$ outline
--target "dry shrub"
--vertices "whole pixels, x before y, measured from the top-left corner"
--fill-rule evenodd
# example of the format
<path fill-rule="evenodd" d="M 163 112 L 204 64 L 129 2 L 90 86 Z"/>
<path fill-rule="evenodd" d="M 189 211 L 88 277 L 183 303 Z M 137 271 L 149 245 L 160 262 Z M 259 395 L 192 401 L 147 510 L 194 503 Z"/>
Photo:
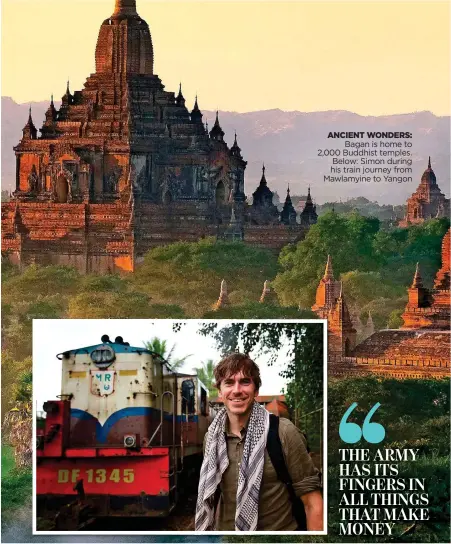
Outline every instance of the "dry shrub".
<path fill-rule="evenodd" d="M 31 403 L 21 403 L 7 413 L 3 423 L 3 440 L 14 448 L 14 452 L 16 467 L 19 469 L 32 467 L 32 416 Z"/>

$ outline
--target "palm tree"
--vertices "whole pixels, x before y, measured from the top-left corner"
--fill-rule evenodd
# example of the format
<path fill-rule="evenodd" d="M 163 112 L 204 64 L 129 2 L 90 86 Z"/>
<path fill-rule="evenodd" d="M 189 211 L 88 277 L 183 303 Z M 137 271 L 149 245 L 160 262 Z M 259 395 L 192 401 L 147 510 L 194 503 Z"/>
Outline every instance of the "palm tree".
<path fill-rule="evenodd" d="M 198 377 L 202 382 L 208 389 L 210 397 L 215 397 L 219 394 L 215 385 L 214 370 L 215 366 L 213 360 L 210 359 L 205 362 L 202 362 L 202 367 L 194 368 L 193 369 L 196 373 Z"/>
<path fill-rule="evenodd" d="M 188 357 L 192 357 L 192 354 L 189 354 L 181 358 L 174 358 L 173 355 L 176 345 L 175 343 L 170 349 L 166 340 L 157 337 L 153 337 L 150 341 L 143 341 L 144 346 L 147 350 L 155 352 L 159 354 L 162 358 L 166 360 L 172 369 L 172 370 L 176 371 L 180 369 L 186 361 Z"/>

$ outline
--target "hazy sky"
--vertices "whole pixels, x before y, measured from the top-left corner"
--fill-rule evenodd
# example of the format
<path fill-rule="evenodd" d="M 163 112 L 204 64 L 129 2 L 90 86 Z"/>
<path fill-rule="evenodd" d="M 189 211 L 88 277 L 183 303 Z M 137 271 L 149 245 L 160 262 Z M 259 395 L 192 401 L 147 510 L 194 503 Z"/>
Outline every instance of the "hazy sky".
<path fill-rule="evenodd" d="M 167 340 L 169 346 L 176 344 L 174 354 L 175 358 L 191 354 L 181 370 L 190 374 L 193 368 L 202 366 L 202 362 L 212 358 L 216 364 L 221 359 L 212 337 L 205 337 L 198 334 L 199 322 L 195 320 L 189 320 L 179 333 L 173 333 L 171 320 L 138 320 L 126 319 L 122 320 L 104 319 L 87 320 L 73 319 L 69 320 L 61 319 L 59 320 L 33 320 L 33 389 L 34 399 L 40 410 L 44 401 L 55 398 L 61 391 L 61 362 L 56 358 L 56 354 L 69 350 L 100 343 L 102 334 L 108 334 L 112 340 L 120 335 L 133 346 L 141 347 L 144 341 L 150 340 L 155 336 Z M 268 356 L 252 354 L 260 368 L 262 380 L 261 394 L 280 394 L 286 381 L 279 374 L 286 364 L 286 349 L 281 349 L 275 366 L 268 366 Z M 227 321 L 220 322 L 225 326 Z"/>
<path fill-rule="evenodd" d="M 242 111 L 276 108 L 306 111 L 345 109 L 361 114 L 387 114 L 427 110 L 439 115 L 450 114 L 450 33 L 449 2 L 341 2 L 188 2 L 136 0 L 138 12 L 149 24 L 155 52 L 155 71 L 169 90 L 176 90 L 181 80 L 188 108 L 198 92 L 200 108 Z M 52 91 L 57 99 L 65 93 L 66 79 L 70 76 L 71 90 L 81 89 L 87 76 L 94 71 L 94 52 L 100 23 L 113 13 L 114 0 L 2 0 L 2 94 L 21 102 L 49 99 Z"/>

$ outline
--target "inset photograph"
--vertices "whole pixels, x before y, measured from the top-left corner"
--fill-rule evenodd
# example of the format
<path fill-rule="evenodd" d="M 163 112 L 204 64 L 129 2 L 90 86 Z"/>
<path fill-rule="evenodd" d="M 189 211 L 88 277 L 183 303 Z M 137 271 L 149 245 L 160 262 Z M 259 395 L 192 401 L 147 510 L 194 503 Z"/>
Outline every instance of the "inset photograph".
<path fill-rule="evenodd" d="M 227 534 L 263 532 L 325 534 L 327 488 L 325 463 L 326 441 L 326 321 L 312 321 L 33 320 L 33 380 L 35 449 L 34 456 L 34 534 L 83 533 L 196 534 L 204 531 Z"/>

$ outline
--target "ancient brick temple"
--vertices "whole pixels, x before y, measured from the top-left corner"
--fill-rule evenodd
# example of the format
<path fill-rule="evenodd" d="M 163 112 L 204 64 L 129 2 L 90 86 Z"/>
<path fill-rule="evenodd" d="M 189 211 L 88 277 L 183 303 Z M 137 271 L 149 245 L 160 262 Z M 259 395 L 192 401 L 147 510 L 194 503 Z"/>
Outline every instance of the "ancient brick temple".
<path fill-rule="evenodd" d="M 246 166 L 236 139 L 230 149 L 226 143 L 218 117 L 210 131 L 204 126 L 197 98 L 191 111 L 186 108 L 181 85 L 177 94 L 166 90 L 161 80 L 154 72 L 154 52 L 149 26 L 137 13 L 135 0 L 116 0 L 114 13 L 101 24 L 95 54 L 95 73 L 88 77 L 81 91 L 71 92 L 68 84 L 59 111 L 51 99 L 39 137 L 30 112 L 20 143 L 15 147 L 17 167 L 14 201 L 2 205 L 2 249 L 10 260 L 21 265 L 33 262 L 44 264 L 55 263 L 73 265 L 83 272 L 98 271 L 133 270 L 150 248 L 178 240 L 194 241 L 205 236 L 232 238 L 277 250 L 304 237 L 307 227 L 296 222 L 284 223 L 270 200 L 267 185 L 261 199 L 255 198 L 252 206 L 247 205 L 244 190 L 244 174 Z"/>
<path fill-rule="evenodd" d="M 263 164 L 262 171 L 262 176 L 259 185 L 253 195 L 253 202 L 250 211 L 250 215 L 252 224 L 262 225 L 269 224 L 276 224 L 280 221 L 278 209 L 273 203 L 273 192 L 269 189 L 265 175 L 265 167 Z"/>
<path fill-rule="evenodd" d="M 308 193 L 305 205 L 303 210 L 300 215 L 300 221 L 301 225 L 308 226 L 316 223 L 318 216 L 316 212 L 316 204 L 315 206 L 311 197 L 310 186 L 308 187 Z"/>
<path fill-rule="evenodd" d="M 449 376 L 451 363 L 450 358 L 451 339 L 450 328 L 451 323 L 450 316 L 451 294 L 450 287 L 450 253 L 451 231 L 449 229 L 442 242 L 442 265 L 436 275 L 433 288 L 429 290 L 424 285 L 417 265 L 412 284 L 408 291 L 408 302 L 402 316 L 404 323 L 400 329 L 388 329 L 375 332 L 357 345 L 352 345 L 353 336 L 349 332 L 353 325 L 344 311 L 341 316 L 336 310 L 338 300 L 336 296 L 340 283 L 335 281 L 331 272 L 329 259 L 325 274 L 318 287 L 316 302 L 312 308 L 319 316 L 328 318 L 329 340 L 329 374 L 337 376 L 373 373 L 382 374 L 399 378 L 410 377 L 436 377 Z"/>
<path fill-rule="evenodd" d="M 450 288 L 450 231 L 449 229 L 442 242 L 442 265 L 436 275 L 433 288 L 428 290 L 423 284 L 420 272 L 420 266 L 418 262 L 411 287 L 408 290 L 408 302 L 405 310 L 402 316 L 404 322 L 403 329 L 418 329 L 449 330 L 450 326 L 450 307 L 451 303 Z"/>
<path fill-rule="evenodd" d="M 429 156 L 428 167 L 423 173 L 420 184 L 417 189 L 407 201 L 407 208 L 405 218 L 398 224 L 403 227 L 407 227 L 411 224 L 416 224 L 421 223 L 428 219 L 434 218 L 449 217 L 450 211 L 450 200 L 446 198 L 438 186 L 436 177 L 431 165 L 431 160 Z"/>
<path fill-rule="evenodd" d="M 292 203 L 289 187 L 288 188 L 286 197 L 281 214 L 281 222 L 287 225 L 295 225 L 297 221 L 297 216 L 296 211 Z M 301 223 L 302 225 L 302 218 Z"/>
<path fill-rule="evenodd" d="M 341 282 L 335 280 L 332 267 L 332 261 L 329 255 L 323 277 L 320 281 L 316 293 L 315 303 L 311 309 L 322 319 L 328 319 L 328 356 L 339 357 L 350 355 L 356 344 L 356 331 L 353 325 L 348 308 L 345 301 Z"/>

